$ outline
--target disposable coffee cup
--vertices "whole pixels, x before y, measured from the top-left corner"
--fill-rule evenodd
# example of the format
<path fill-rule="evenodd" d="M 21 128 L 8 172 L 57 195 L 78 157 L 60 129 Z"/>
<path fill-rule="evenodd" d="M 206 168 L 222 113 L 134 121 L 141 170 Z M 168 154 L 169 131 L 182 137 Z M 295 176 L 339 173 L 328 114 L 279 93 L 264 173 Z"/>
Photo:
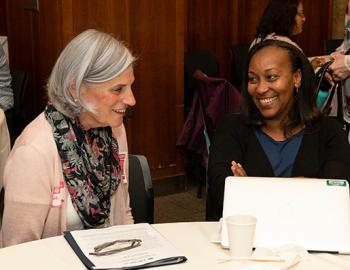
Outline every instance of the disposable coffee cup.
<path fill-rule="evenodd" d="M 251 257 L 254 242 L 255 230 L 257 220 L 254 216 L 246 215 L 234 215 L 226 218 L 227 229 L 228 233 L 230 254 L 232 257 L 241 258 L 247 258 Z"/>

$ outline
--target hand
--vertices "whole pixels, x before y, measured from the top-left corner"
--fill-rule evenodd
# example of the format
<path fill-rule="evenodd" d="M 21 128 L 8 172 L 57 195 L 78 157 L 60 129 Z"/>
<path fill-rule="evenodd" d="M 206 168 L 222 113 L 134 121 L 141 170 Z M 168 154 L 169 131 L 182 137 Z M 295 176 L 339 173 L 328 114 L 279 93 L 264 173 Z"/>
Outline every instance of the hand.
<path fill-rule="evenodd" d="M 335 83 L 333 79 L 331 74 L 327 71 L 326 70 L 324 77 L 332 87 L 336 84 Z"/>
<path fill-rule="evenodd" d="M 326 62 L 324 58 L 320 57 L 314 57 L 310 62 L 314 70 L 318 68 L 319 67 L 320 67 Z"/>
<path fill-rule="evenodd" d="M 332 77 L 334 81 L 338 81 L 343 80 L 350 76 L 350 72 L 345 65 L 345 55 L 339 54 L 332 55 L 334 62 L 330 65 L 329 70 L 332 75 Z"/>
<path fill-rule="evenodd" d="M 231 169 L 233 173 L 234 176 L 247 176 L 247 175 L 244 169 L 240 163 L 235 163 L 237 162 L 233 161 L 231 163 Z"/>

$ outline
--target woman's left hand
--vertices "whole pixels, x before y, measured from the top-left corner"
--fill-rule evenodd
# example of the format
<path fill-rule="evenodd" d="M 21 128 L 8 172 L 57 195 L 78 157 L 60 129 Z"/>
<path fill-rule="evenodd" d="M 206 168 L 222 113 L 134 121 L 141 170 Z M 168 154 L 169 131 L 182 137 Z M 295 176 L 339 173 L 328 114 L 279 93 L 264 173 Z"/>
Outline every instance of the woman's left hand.
<path fill-rule="evenodd" d="M 244 169 L 240 163 L 235 163 L 237 162 L 233 161 L 231 163 L 231 169 L 233 173 L 234 176 L 247 176 L 247 175 Z"/>

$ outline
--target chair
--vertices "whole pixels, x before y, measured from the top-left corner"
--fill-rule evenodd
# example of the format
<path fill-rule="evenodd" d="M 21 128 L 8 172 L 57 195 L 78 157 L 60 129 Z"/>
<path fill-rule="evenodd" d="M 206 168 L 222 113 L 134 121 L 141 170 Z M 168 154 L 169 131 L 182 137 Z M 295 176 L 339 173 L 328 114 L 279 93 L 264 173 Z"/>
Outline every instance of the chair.
<path fill-rule="evenodd" d="M 248 52 L 250 45 L 249 43 L 242 43 L 240 44 L 235 44 L 230 47 L 230 82 L 241 92 L 243 75 L 247 64 Z"/>
<path fill-rule="evenodd" d="M 328 40 L 324 40 L 324 51 L 326 55 L 328 55 L 335 51 L 342 43 L 343 41 L 343 39 L 326 39 Z"/>
<path fill-rule="evenodd" d="M 203 116 L 205 132 L 208 135 L 209 145 L 207 144 L 208 149 L 216 129 L 217 125 L 223 116 L 229 113 L 234 113 L 240 111 L 240 103 L 241 99 L 240 94 L 236 88 L 232 84 L 226 80 L 221 78 L 214 78 L 208 76 L 200 70 L 196 70 L 193 75 L 195 82 L 195 89 L 198 93 L 200 103 Z"/>
<path fill-rule="evenodd" d="M 221 78 L 216 78 L 208 76 L 200 70 L 196 70 L 193 75 L 195 86 L 195 90 L 190 110 L 179 138 L 176 145 L 185 152 L 185 167 L 194 167 L 196 172 L 195 176 L 198 187 L 197 197 L 201 197 L 202 187 L 205 183 L 205 173 L 207 166 L 210 142 L 215 132 L 217 124 L 225 114 L 238 112 L 240 108 L 240 94 L 234 86 L 226 80 Z M 202 169 L 201 171 L 198 167 L 198 162 Z M 186 160 L 186 156 L 191 158 Z"/>
<path fill-rule="evenodd" d="M 0 109 L 0 229 L 1 227 L 1 223 L 4 205 L 4 200 L 3 179 L 3 174 L 6 161 L 10 151 L 10 138 L 7 126 L 7 124 L 4 112 Z"/>
<path fill-rule="evenodd" d="M 140 155 L 136 155 L 128 154 L 129 162 L 129 188 L 130 204 L 135 223 L 154 223 L 154 198 L 152 182 L 149 166 L 147 160 L 144 156 Z"/>
<path fill-rule="evenodd" d="M 191 106 L 194 90 L 194 83 L 193 74 L 195 70 L 200 69 L 206 74 L 211 77 L 219 77 L 219 64 L 217 59 L 215 55 L 209 50 L 204 49 L 200 50 L 185 52 L 184 63 L 184 81 L 185 85 L 184 90 L 185 90 L 184 94 L 185 120 L 187 116 Z"/>
<path fill-rule="evenodd" d="M 12 79 L 11 85 L 14 93 L 14 107 L 6 112 L 6 116 L 11 137 L 17 137 L 22 131 L 26 124 L 26 116 L 24 108 L 25 98 L 25 94 L 28 84 L 29 77 L 26 72 L 14 69 L 11 69 L 10 71 Z"/>

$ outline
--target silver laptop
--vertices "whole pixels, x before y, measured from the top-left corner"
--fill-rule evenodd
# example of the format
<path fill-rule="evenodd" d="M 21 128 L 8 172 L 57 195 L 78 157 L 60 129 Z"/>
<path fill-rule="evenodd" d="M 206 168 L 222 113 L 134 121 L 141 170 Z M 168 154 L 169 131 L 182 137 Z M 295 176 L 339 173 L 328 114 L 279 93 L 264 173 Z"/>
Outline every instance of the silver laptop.
<path fill-rule="evenodd" d="M 247 214 L 255 216 L 257 220 L 254 247 L 278 247 L 285 244 L 295 244 L 300 245 L 310 251 L 335 252 L 345 254 L 350 254 L 350 211 L 349 188 L 347 181 L 343 180 L 299 178 L 274 178 L 252 177 L 226 177 L 225 187 L 221 244 L 228 248 L 228 238 L 225 217 L 237 214 Z"/>

